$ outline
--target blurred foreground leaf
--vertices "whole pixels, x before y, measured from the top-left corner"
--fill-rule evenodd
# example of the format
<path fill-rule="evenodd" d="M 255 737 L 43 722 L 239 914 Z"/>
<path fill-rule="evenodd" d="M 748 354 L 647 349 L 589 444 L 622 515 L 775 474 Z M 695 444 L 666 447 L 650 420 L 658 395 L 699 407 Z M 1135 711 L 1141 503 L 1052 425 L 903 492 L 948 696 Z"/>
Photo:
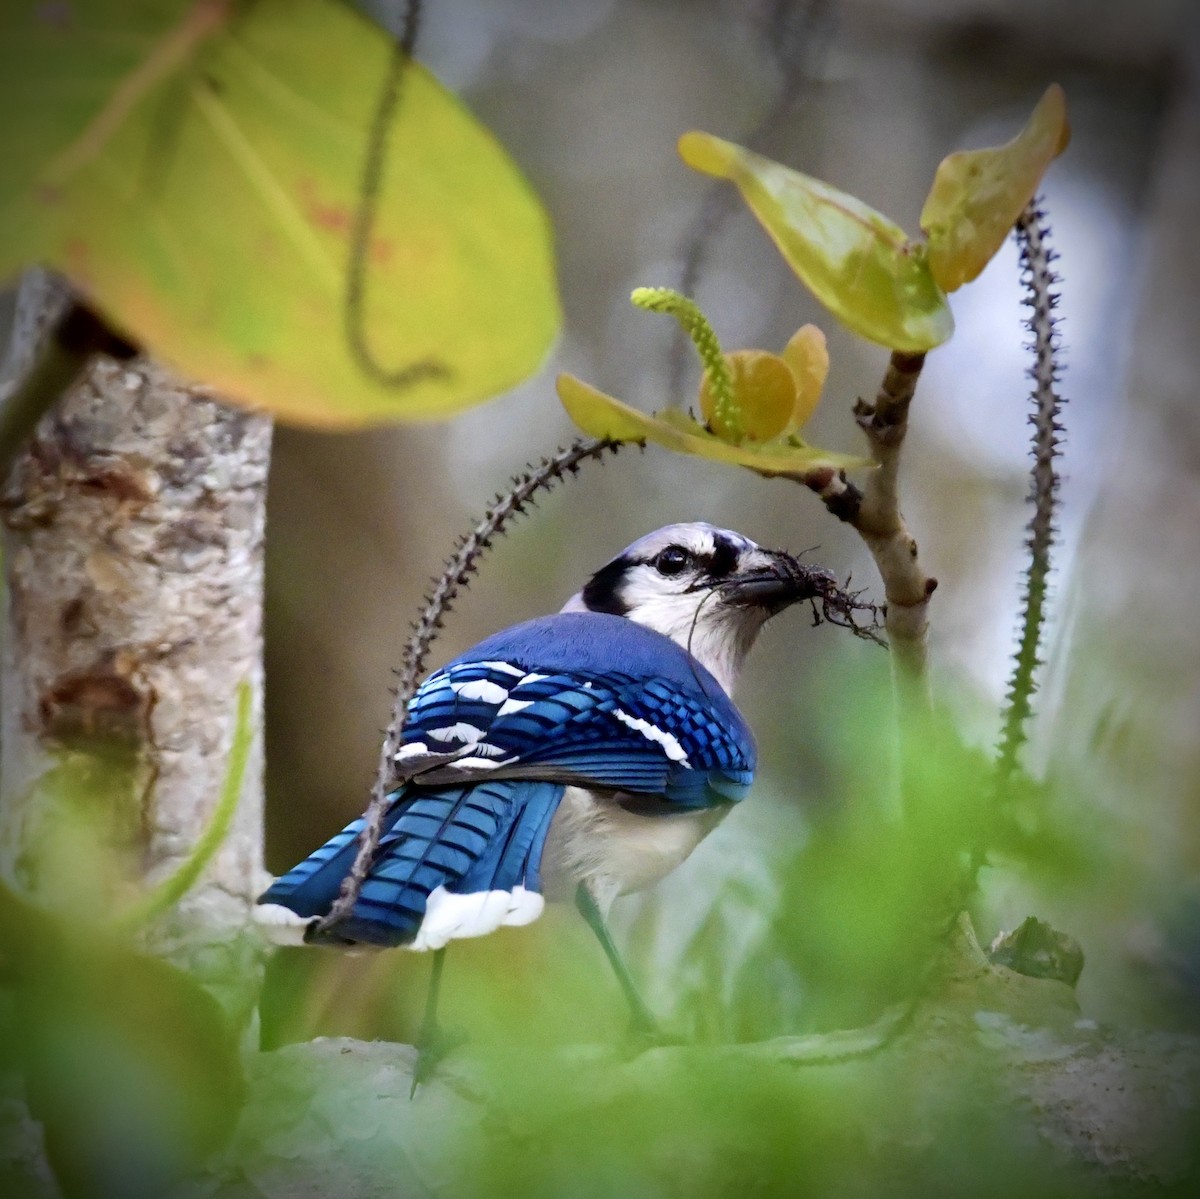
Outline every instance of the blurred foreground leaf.
<path fill-rule="evenodd" d="M 173 965 L 133 949 L 126 935 L 175 905 L 199 877 L 228 832 L 240 792 L 253 733 L 251 688 L 243 681 L 237 691 L 237 717 L 224 786 L 209 823 L 183 865 L 112 920 L 113 900 L 130 887 L 129 871 L 140 872 L 129 825 L 141 821 L 136 754 L 103 740 L 67 753 L 38 781 L 43 805 L 36 836 L 27 831 L 22 875 L 36 886 L 45 906 L 37 906 L 0 883 L 0 978 L 9 988 L 1 1061 L 13 1063 L 23 1075 L 31 1114 L 44 1125 L 47 1154 L 66 1196 L 153 1199 L 197 1167 L 231 1132 L 242 1102 L 243 1080 L 235 1033 L 215 996 Z"/>
<path fill-rule="evenodd" d="M 442 372 L 396 390 L 366 377 L 348 352 L 342 329 L 350 229 L 359 194 L 368 130 L 392 46 L 388 34 L 336 0 L 255 0 L 251 3 L 84 0 L 57 6 L 24 0 L 0 12 L 0 107 L 7 123 L 0 189 L 0 280 L 37 261 L 59 269 L 111 323 L 185 374 L 241 402 L 302 422 L 346 426 L 393 419 L 438 418 L 512 386 L 537 368 L 560 322 L 549 229 L 540 203 L 498 143 L 428 72 L 415 63 L 405 72 L 366 270 L 365 340 L 388 366 L 436 361 Z"/>
<path fill-rule="evenodd" d="M 44 1125 L 48 1156 L 66 1196 L 153 1199 L 195 1168 L 230 1134 L 240 1108 L 244 1083 L 235 1039 L 216 1000 L 185 974 L 84 923 L 73 925 L 41 911 L 0 885 L 0 958 L 16 999 L 12 1022 L 13 1054 L 23 1070 L 31 1113 Z"/>
<path fill-rule="evenodd" d="M 945 297 L 930 271 L 923 245 L 911 242 L 901 228 L 853 196 L 710 134 L 693 131 L 679 139 L 679 152 L 685 163 L 698 171 L 733 182 L 794 271 L 819 300 L 851 330 L 889 348 L 915 352 L 927 351 L 947 340 L 953 331 L 953 319 Z"/>
<path fill-rule="evenodd" d="M 1022 132 L 1004 146 L 953 153 L 941 162 L 919 220 L 928 238 L 928 262 L 937 283 L 948 292 L 974 280 L 1002 245 L 1019 216 L 1032 198 L 1050 162 L 1065 150 L 1070 136 L 1064 92 L 1056 83 L 1047 89 Z"/>
<path fill-rule="evenodd" d="M 810 841 L 786 875 L 774 933 L 806 984 L 809 1001 L 805 1025 L 810 1028 L 846 1027 L 869 1023 L 887 1006 L 907 999 L 919 989 L 948 926 L 970 897 L 969 856 L 989 817 L 985 806 L 992 772 L 986 755 L 965 745 L 944 713 L 912 726 L 901 748 L 905 760 L 901 775 L 911 790 L 901 807 L 890 802 L 885 753 L 881 755 L 878 734 L 884 711 L 882 696 L 861 703 L 857 720 L 847 723 L 839 738 L 847 795 L 845 803 L 821 812 L 814 822 Z M 880 724 L 860 717 L 871 710 L 879 714 Z"/>

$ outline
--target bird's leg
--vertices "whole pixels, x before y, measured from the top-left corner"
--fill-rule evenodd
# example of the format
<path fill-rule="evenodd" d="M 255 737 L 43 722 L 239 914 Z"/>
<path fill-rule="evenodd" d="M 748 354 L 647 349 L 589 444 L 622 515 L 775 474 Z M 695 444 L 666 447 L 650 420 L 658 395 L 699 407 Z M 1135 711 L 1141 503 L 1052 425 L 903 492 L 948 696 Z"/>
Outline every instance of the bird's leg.
<path fill-rule="evenodd" d="M 416 1040 L 417 1057 L 413 1070 L 410 1098 L 414 1095 L 418 1086 L 430 1078 L 438 1064 L 464 1039 L 460 1035 L 446 1033 L 440 1026 L 437 1019 L 437 1006 L 446 951 L 444 947 L 433 951 L 431 974 L 423 1018 Z"/>
<path fill-rule="evenodd" d="M 630 1009 L 631 1017 L 631 1033 L 637 1040 L 657 1044 L 662 1043 L 665 1039 L 656 1021 L 638 992 L 628 969 L 613 941 L 594 898 L 585 885 L 581 883 L 576 890 L 576 906 L 597 938 L 615 973 Z"/>

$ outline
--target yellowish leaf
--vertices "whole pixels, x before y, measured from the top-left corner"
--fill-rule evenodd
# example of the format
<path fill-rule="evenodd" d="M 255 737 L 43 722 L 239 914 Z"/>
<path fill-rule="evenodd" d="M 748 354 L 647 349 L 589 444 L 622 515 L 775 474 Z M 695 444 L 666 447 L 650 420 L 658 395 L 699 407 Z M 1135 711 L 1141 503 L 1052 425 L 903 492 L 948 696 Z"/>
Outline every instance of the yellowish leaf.
<path fill-rule="evenodd" d="M 806 479 L 819 472 L 849 470 L 872 466 L 869 460 L 809 446 L 793 446 L 785 442 L 734 446 L 718 438 L 693 419 L 677 412 L 665 412 L 655 416 L 646 415 L 569 374 L 560 374 L 557 380 L 557 391 L 565 409 L 577 425 L 590 436 L 618 440 L 651 441 L 673 451 L 746 467 L 767 474 L 786 474 Z"/>
<path fill-rule="evenodd" d="M 793 270 L 823 304 L 854 332 L 890 348 L 923 353 L 945 341 L 953 332 L 953 320 L 946 298 L 929 270 L 923 246 L 911 242 L 903 230 L 860 200 L 821 181 L 792 170 L 725 140 L 700 132 L 689 132 L 680 139 L 679 152 L 685 163 L 698 171 L 734 182 Z"/>
<path fill-rule="evenodd" d="M 1054 83 L 1045 92 L 1024 129 L 1004 146 L 953 153 L 941 162 L 921 214 L 921 226 L 928 237 L 928 263 L 941 288 L 949 292 L 976 278 L 999 249 L 1022 211 L 1033 197 L 1044 174 L 1053 159 L 1066 148 L 1070 136 L 1064 92 Z"/>
<path fill-rule="evenodd" d="M 701 412 L 710 429 L 724 440 L 736 442 L 746 439 L 761 442 L 770 440 L 788 431 L 796 400 L 796 382 L 790 367 L 782 358 L 762 350 L 748 349 L 726 353 L 725 358 L 732 381 L 735 414 L 740 426 L 736 429 L 726 427 L 720 420 L 708 373 L 702 379 L 698 396 Z"/>
<path fill-rule="evenodd" d="M 784 348 L 782 356 L 793 372 L 796 384 L 795 405 L 786 431 L 790 432 L 803 427 L 811 417 L 819 402 L 829 369 L 829 357 L 825 335 L 816 325 L 806 324 L 795 333 Z"/>

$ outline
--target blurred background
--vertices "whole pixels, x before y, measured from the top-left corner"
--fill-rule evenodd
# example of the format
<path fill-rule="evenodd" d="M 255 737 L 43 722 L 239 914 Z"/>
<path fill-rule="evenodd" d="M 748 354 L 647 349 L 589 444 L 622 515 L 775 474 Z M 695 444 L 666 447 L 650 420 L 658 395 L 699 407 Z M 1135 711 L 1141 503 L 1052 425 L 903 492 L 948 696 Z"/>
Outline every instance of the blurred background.
<path fill-rule="evenodd" d="M 673 322 L 634 311 L 626 297 L 635 285 L 680 285 L 687 271 L 725 346 L 780 347 L 800 323 L 818 321 L 830 337 L 832 373 L 810 440 L 854 451 L 849 404 L 878 385 L 886 354 L 834 326 L 791 274 L 753 218 L 678 162 L 673 143 L 689 127 L 721 134 L 855 193 L 912 231 L 936 163 L 950 150 L 1007 141 L 1051 80 L 1066 88 L 1074 137 L 1043 189 L 1060 260 L 1069 410 L 1050 657 L 1030 761 L 1060 777 L 1064 821 L 1133 855 L 1080 890 L 1012 871 L 986 871 L 981 938 L 1037 912 L 1081 938 L 1088 960 L 1080 991 L 1100 1017 L 1157 1021 L 1196 977 L 1197 800 L 1200 796 L 1200 643 L 1192 617 L 1200 574 L 1200 413 L 1192 397 L 1194 316 L 1200 270 L 1192 224 L 1199 194 L 1196 25 L 1188 4 L 1001 0 L 507 0 L 440 0 L 427 4 L 417 55 L 468 102 L 527 172 L 554 220 L 566 321 L 559 345 L 543 372 L 515 392 L 447 424 L 338 436 L 280 429 L 272 472 L 268 548 L 268 867 L 282 871 L 363 808 L 388 707 L 388 683 L 429 576 L 511 472 L 573 436 L 553 396 L 553 375 L 564 368 L 643 408 L 691 402 L 700 372 L 689 351 L 672 389 Z M 1026 360 L 1015 247 L 1011 242 L 976 283 L 954 296 L 957 333 L 926 367 L 907 447 L 904 507 L 939 587 L 934 610 L 933 670 L 971 742 L 992 743 L 1015 628 L 1027 490 Z M 655 895 L 622 900 L 613 911 L 659 1011 L 679 1003 L 681 954 L 708 919 L 720 923 L 726 973 L 778 902 L 778 864 L 803 850 L 813 810 L 841 803 L 839 757 L 856 686 L 887 675 L 882 654 L 792 610 L 765 631 L 739 700 L 761 742 L 757 791 Z M 797 487 L 650 448 L 587 469 L 499 543 L 435 649 L 442 661 L 504 624 L 557 608 L 587 574 L 641 533 L 670 521 L 706 519 L 811 557 L 874 590 L 876 581 L 857 539 Z M 346 1002 L 345 964 L 286 1010 L 330 1032 L 405 1027 L 425 973 L 408 961 L 359 963 L 358 1011 Z M 526 931 L 454 947 L 450 975 L 474 961 L 489 980 L 546 969 L 578 922 L 563 912 Z M 801 981 L 775 978 L 781 1020 L 804 1008 Z"/>
<path fill-rule="evenodd" d="M 1194 616 L 1200 578 L 1200 410 L 1194 396 L 1200 190 L 1200 84 L 1194 4 L 1174 0 L 585 0 L 427 0 L 416 53 L 495 133 L 544 199 L 555 229 L 566 325 L 543 371 L 518 390 L 449 422 L 340 435 L 279 428 L 270 483 L 267 632 L 268 869 L 280 873 L 364 808 L 390 703 L 389 682 L 430 576 L 510 474 L 574 436 L 552 390 L 555 373 L 566 369 L 645 409 L 692 402 L 700 371 L 688 353 L 673 359 L 673 323 L 632 309 L 632 287 L 688 283 L 727 347 L 780 348 L 799 324 L 815 320 L 828 333 L 833 367 L 810 440 L 833 449 L 857 450 L 849 406 L 879 384 L 887 354 L 837 328 L 798 283 L 752 218 L 677 160 L 675 139 L 690 127 L 723 135 L 852 192 L 912 231 L 937 163 L 949 151 L 1008 140 L 1052 80 L 1065 86 L 1075 136 L 1043 189 L 1061 264 L 1068 430 L 1047 671 L 1029 763 L 1052 779 L 1059 826 L 1074 831 L 1077 862 L 986 871 L 978 918 L 982 938 L 1036 913 L 1079 938 L 1088 958 L 1079 993 L 1092 1016 L 1138 1023 L 1186 1023 L 1200 987 L 1200 642 Z M 814 818 L 845 803 L 846 764 L 861 752 L 854 716 L 888 672 L 884 653 L 792 610 L 766 629 L 738 699 L 761 743 L 757 792 L 653 895 L 620 901 L 613 917 L 656 1010 L 686 1022 L 689 987 L 730 991 L 769 924 L 804 921 L 805 850 Z M 976 283 L 953 297 L 958 333 L 929 359 L 914 411 L 905 466 L 904 508 L 939 587 L 932 616 L 935 683 L 972 745 L 993 743 L 1018 608 L 1027 480 L 1026 361 L 1015 248 L 1010 243 Z M 878 594 L 860 543 L 800 487 L 649 448 L 586 469 L 498 543 L 434 649 L 438 663 L 506 624 L 558 608 L 586 576 L 642 533 L 670 521 L 708 520 L 811 558 Z M 268 1043 L 329 1032 L 408 1037 L 425 984 L 425 963 L 401 954 L 354 959 L 303 953 L 276 962 L 266 1018 Z M 481 990 L 520 995 L 549 970 L 576 971 L 599 1027 L 621 1026 L 620 1001 L 574 913 L 556 911 L 533 927 L 454 947 L 448 974 L 476 979 L 448 992 L 450 1009 Z M 752 1016 L 716 1021 L 712 1034 L 761 1037 L 805 1023 L 805 978 L 792 966 L 760 960 L 750 985 L 768 996 Z M 371 14 L 393 22 L 399 6 L 377 2 Z M 685 952 L 707 937 L 703 968 Z"/>

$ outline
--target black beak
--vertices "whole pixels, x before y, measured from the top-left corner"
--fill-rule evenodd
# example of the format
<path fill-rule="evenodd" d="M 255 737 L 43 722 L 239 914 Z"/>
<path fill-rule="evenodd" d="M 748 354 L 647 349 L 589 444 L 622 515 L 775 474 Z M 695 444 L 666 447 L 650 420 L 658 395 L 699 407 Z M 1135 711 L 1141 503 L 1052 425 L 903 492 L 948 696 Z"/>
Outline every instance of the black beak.
<path fill-rule="evenodd" d="M 797 602 L 821 596 L 837 586 L 835 575 L 822 568 L 803 564 L 785 552 L 764 550 L 771 560 L 769 564 L 753 570 L 736 574 L 723 582 L 720 589 L 723 600 L 731 605 L 765 609 L 770 616 Z"/>

